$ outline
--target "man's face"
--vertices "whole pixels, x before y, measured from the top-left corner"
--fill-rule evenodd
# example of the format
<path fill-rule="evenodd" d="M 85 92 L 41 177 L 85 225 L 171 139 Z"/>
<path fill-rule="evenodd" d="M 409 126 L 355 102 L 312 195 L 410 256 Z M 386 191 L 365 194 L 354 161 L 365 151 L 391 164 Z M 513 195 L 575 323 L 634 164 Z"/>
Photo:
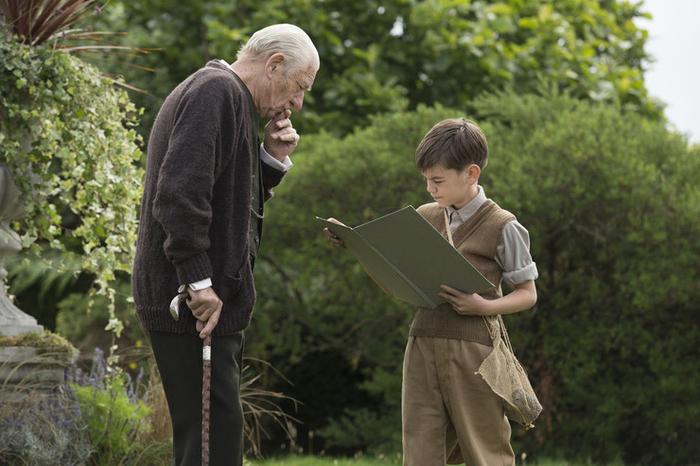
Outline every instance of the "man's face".
<path fill-rule="evenodd" d="M 310 66 L 304 69 L 299 69 L 288 71 L 285 70 L 285 65 L 283 64 L 272 71 L 269 88 L 266 98 L 261 103 L 261 116 L 268 118 L 272 118 L 276 115 L 288 109 L 295 111 L 301 110 L 305 92 L 310 91 L 316 76 L 317 69 Z"/>
<path fill-rule="evenodd" d="M 469 166 L 462 170 L 448 169 L 440 165 L 436 165 L 424 171 L 423 175 L 426 181 L 426 188 L 427 190 L 440 207 L 444 208 L 451 205 L 460 208 L 467 204 L 470 199 L 474 181 L 469 174 Z"/>

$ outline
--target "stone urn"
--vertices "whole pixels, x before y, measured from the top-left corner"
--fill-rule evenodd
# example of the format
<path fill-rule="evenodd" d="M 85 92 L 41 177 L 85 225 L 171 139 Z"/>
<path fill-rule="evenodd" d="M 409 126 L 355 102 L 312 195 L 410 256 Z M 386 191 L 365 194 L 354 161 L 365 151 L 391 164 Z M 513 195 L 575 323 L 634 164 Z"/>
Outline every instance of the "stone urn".
<path fill-rule="evenodd" d="M 19 191 L 13 181 L 8 167 L 0 162 L 0 336 L 10 336 L 43 331 L 43 327 L 37 324 L 36 319 L 18 309 L 8 297 L 5 283 L 6 271 L 3 266 L 4 258 L 21 250 L 21 239 L 10 227 L 10 221 L 19 217 L 21 213 L 21 207 L 19 199 Z"/>

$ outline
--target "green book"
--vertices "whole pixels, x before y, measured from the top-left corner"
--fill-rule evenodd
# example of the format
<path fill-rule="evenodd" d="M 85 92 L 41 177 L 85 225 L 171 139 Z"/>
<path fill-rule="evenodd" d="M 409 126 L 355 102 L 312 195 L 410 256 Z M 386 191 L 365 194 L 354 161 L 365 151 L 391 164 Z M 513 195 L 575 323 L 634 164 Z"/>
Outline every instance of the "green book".
<path fill-rule="evenodd" d="M 446 301 L 438 295 L 441 285 L 446 285 L 466 293 L 472 293 L 484 291 L 494 286 L 445 239 L 433 226 L 417 213 L 411 205 L 402 209 L 353 228 L 341 225 L 316 217 L 318 221 L 343 240 L 348 250 L 352 252 L 376 282 L 392 295 L 404 301 L 417 306 L 433 308 Z"/>

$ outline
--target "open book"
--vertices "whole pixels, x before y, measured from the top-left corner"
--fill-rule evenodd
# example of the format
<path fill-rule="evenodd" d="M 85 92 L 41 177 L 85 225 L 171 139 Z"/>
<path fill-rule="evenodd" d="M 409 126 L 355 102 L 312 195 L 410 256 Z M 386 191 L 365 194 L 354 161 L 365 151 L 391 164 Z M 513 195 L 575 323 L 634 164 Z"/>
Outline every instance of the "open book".
<path fill-rule="evenodd" d="M 440 286 L 444 284 L 466 293 L 471 293 L 484 291 L 494 286 L 465 259 L 433 226 L 417 213 L 411 205 L 402 209 L 353 228 L 344 226 L 316 217 L 329 230 L 343 240 L 348 250 L 354 254 L 367 271 L 379 285 L 392 295 L 408 303 L 422 307 L 433 308 L 446 301 L 437 294 L 441 291 Z"/>

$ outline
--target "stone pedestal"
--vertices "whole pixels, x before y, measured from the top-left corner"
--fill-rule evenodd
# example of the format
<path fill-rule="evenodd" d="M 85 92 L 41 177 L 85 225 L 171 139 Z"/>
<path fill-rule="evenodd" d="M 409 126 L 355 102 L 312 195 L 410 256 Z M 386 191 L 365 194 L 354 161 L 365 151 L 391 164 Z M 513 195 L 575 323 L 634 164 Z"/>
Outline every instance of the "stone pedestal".
<path fill-rule="evenodd" d="M 58 358 L 40 354 L 39 349 L 28 346 L 0 346 L 0 404 L 21 400 L 32 393 L 44 393 L 63 382 L 64 369 L 69 361 L 65 358 Z M 10 227 L 9 222 L 20 215 L 19 192 L 12 180 L 8 167 L 0 163 L 0 339 L 31 333 L 39 333 L 43 331 L 43 327 L 37 323 L 36 319 L 18 309 L 8 297 L 5 282 L 7 272 L 3 266 L 4 258 L 21 250 L 21 239 Z"/>
<path fill-rule="evenodd" d="M 12 254 L 16 254 L 21 248 L 21 241 L 18 235 L 10 227 L 9 222 L 19 216 L 21 212 L 18 189 L 12 180 L 9 170 L 6 165 L 0 163 L 0 335 L 11 336 L 42 331 L 43 327 L 37 324 L 36 319 L 23 312 L 14 305 L 7 296 L 5 281 L 6 271 L 3 266 L 4 258 Z"/>
<path fill-rule="evenodd" d="M 41 354 L 37 348 L 25 346 L 0 347 L 0 403 L 5 403 L 21 401 L 31 394 L 35 396 L 49 392 L 64 382 L 65 376 L 65 371 L 74 360 L 67 355 L 47 354 Z"/>

